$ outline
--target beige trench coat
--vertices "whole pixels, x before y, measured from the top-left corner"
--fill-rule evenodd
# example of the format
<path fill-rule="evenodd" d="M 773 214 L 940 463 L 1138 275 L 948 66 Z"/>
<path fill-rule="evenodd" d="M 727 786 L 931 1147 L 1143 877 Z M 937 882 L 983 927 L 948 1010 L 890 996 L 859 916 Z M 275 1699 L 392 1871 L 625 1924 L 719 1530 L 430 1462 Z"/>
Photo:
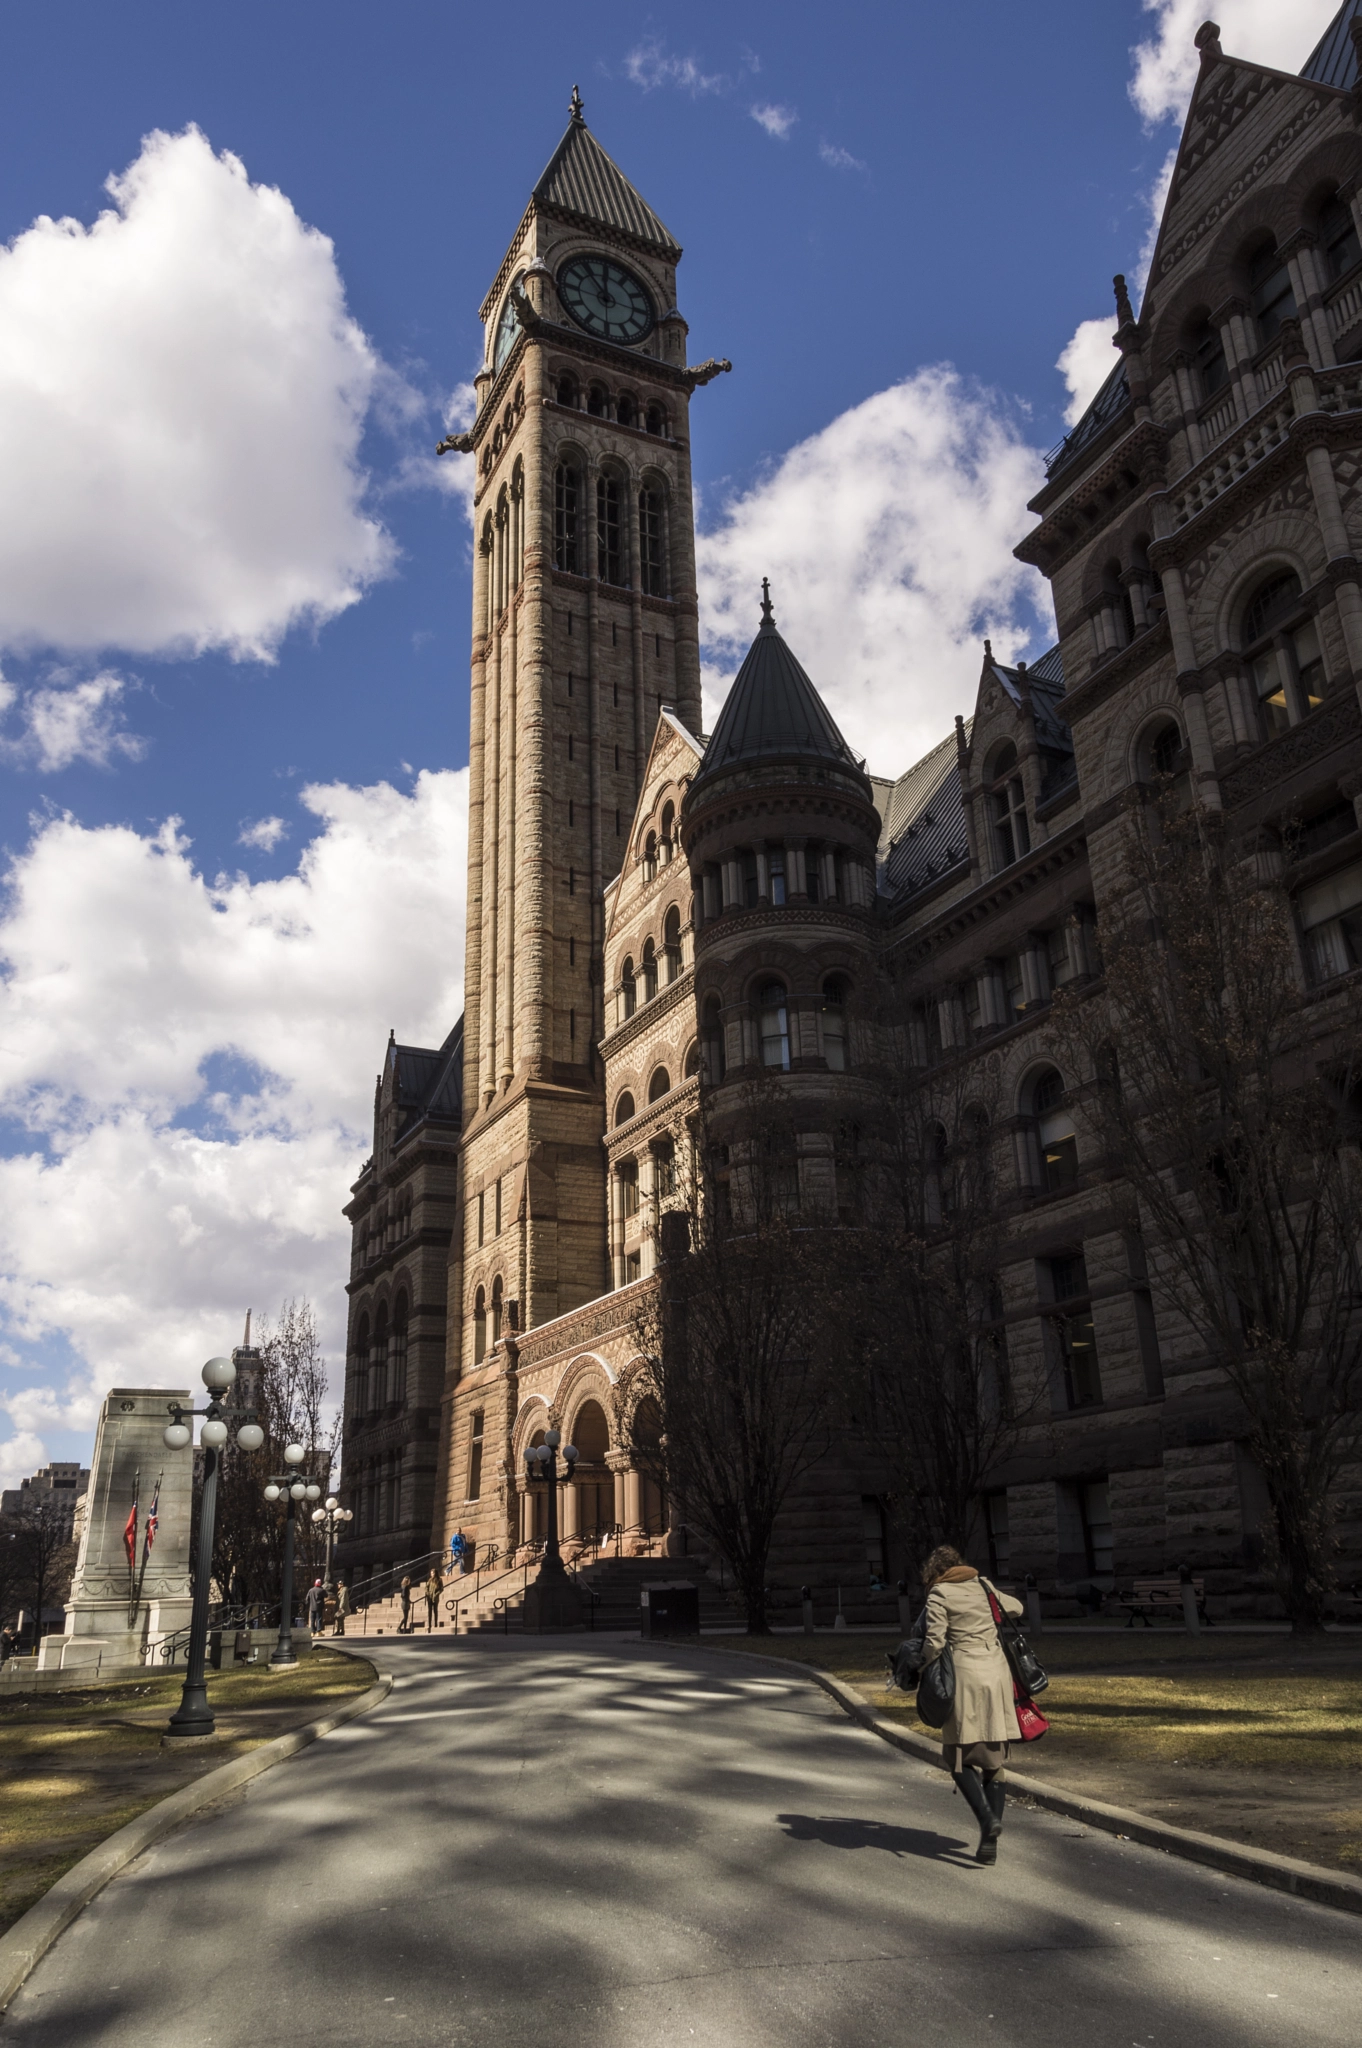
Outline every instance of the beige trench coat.
<path fill-rule="evenodd" d="M 926 1601 L 925 1665 L 934 1662 L 949 1640 L 955 1665 L 956 1689 L 953 1711 L 940 1732 L 943 1746 L 968 1746 L 976 1742 L 995 1744 L 1021 1739 L 1013 1703 L 1012 1674 L 1001 1649 L 987 1596 L 977 1574 L 971 1570 L 968 1577 L 952 1575 L 936 1583 Z M 1025 1612 L 1020 1601 L 994 1589 L 1002 1612 L 1017 1619 Z"/>

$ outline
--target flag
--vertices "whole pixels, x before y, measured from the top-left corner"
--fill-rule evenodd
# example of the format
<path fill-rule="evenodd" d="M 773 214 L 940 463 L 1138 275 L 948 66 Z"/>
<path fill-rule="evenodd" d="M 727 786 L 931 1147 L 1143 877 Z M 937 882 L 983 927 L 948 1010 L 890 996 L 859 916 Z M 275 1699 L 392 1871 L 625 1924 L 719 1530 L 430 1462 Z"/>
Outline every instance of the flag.
<path fill-rule="evenodd" d="M 159 1476 L 154 1491 L 152 1501 L 144 1528 L 144 1537 L 143 1558 L 144 1564 L 152 1548 L 158 1525 L 158 1510 L 160 1479 Z"/>
<path fill-rule="evenodd" d="M 138 1514 L 138 1502 L 135 1488 L 134 1500 L 124 1531 L 124 1546 L 130 1571 L 135 1570 Z"/>

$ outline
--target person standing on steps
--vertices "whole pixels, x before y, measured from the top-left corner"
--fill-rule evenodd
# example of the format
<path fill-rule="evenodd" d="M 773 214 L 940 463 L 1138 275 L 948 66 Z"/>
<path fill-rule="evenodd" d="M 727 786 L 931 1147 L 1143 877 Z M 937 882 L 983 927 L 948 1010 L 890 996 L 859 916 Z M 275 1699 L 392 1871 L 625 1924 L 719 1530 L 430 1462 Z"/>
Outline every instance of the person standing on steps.
<path fill-rule="evenodd" d="M 976 1569 L 965 1563 L 953 1547 L 936 1548 L 921 1569 L 927 1593 L 923 1669 L 935 1662 L 949 1643 L 956 1673 L 954 1704 L 941 1732 L 944 1761 L 981 1827 L 976 1859 L 980 1864 L 995 1864 L 1005 1805 L 1003 1774 L 1011 1741 L 1021 1739 L 1014 1706 L 1012 1673 L 1003 1652 L 985 1588 Z M 992 1588 L 1002 1612 L 1019 1619 L 1025 1611 L 1019 1600 Z"/>
<path fill-rule="evenodd" d="M 333 1632 L 333 1636 L 342 1637 L 346 1634 L 346 1620 L 351 1611 L 349 1587 L 343 1578 L 338 1578 Z"/>
<path fill-rule="evenodd" d="M 322 1633 L 324 1623 L 325 1591 L 321 1580 L 317 1579 L 309 1589 L 306 1598 L 306 1607 L 309 1631 L 314 1638 Z"/>
<path fill-rule="evenodd" d="M 411 1609 L 412 1587 L 410 1576 L 404 1576 L 401 1582 L 400 1589 L 401 1618 L 398 1633 L 412 1633 Z"/>
<path fill-rule="evenodd" d="M 431 1632 L 438 1624 L 438 1604 L 444 1583 L 437 1567 L 433 1566 L 424 1587 L 427 1615 L 427 1633 Z"/>

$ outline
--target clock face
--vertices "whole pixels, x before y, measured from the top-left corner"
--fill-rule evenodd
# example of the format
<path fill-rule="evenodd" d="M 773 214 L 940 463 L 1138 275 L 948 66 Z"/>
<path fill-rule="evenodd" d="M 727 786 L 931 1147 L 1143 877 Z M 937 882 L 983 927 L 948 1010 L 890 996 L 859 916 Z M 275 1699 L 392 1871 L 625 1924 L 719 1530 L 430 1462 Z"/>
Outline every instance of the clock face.
<path fill-rule="evenodd" d="M 558 277 L 559 294 L 571 317 L 589 333 L 620 344 L 641 341 L 653 324 L 653 308 L 648 292 L 637 277 L 612 260 L 599 256 L 578 256 L 565 264 Z"/>
<path fill-rule="evenodd" d="M 494 371 L 499 371 L 510 352 L 518 336 L 519 324 L 513 302 L 514 287 L 523 279 L 524 272 L 520 272 L 515 278 L 504 302 L 497 329 L 494 352 Z"/>

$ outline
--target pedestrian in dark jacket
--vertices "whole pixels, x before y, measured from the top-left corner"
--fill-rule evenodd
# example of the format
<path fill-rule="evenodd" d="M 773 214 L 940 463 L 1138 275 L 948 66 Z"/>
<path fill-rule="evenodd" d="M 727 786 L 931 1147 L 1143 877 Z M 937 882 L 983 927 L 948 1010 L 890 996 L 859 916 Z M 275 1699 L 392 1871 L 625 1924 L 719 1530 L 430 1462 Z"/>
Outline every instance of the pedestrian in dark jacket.
<path fill-rule="evenodd" d="M 404 1576 L 401 1582 L 399 1593 L 401 1608 L 401 1618 L 398 1633 L 412 1633 L 411 1615 L 412 1583 L 409 1576 Z"/>
<path fill-rule="evenodd" d="M 334 1618 L 333 1635 L 342 1637 L 346 1634 L 345 1623 L 351 1611 L 349 1587 L 342 1578 L 338 1583 Z"/>
<path fill-rule="evenodd" d="M 445 1584 L 437 1568 L 433 1566 L 424 1587 L 427 1615 L 427 1632 L 431 1632 L 438 1624 L 438 1603 Z"/>
<path fill-rule="evenodd" d="M 321 1580 L 317 1579 L 309 1589 L 306 1598 L 307 1619 L 310 1632 L 314 1637 L 321 1633 L 324 1625 L 325 1591 Z"/>
<path fill-rule="evenodd" d="M 1011 1739 L 1021 1739 L 1013 1701 L 1013 1676 L 1001 1647 L 984 1583 L 976 1569 L 964 1563 L 957 1551 L 945 1545 L 933 1552 L 921 1569 L 927 1593 L 923 1667 L 930 1667 L 949 1643 L 957 1677 L 952 1711 L 942 1729 L 943 1758 L 981 1827 L 976 1861 L 995 1864 L 1005 1805 L 1003 1776 Z M 1021 1602 L 992 1588 L 1001 1612 L 1020 1619 L 1024 1611 Z"/>

